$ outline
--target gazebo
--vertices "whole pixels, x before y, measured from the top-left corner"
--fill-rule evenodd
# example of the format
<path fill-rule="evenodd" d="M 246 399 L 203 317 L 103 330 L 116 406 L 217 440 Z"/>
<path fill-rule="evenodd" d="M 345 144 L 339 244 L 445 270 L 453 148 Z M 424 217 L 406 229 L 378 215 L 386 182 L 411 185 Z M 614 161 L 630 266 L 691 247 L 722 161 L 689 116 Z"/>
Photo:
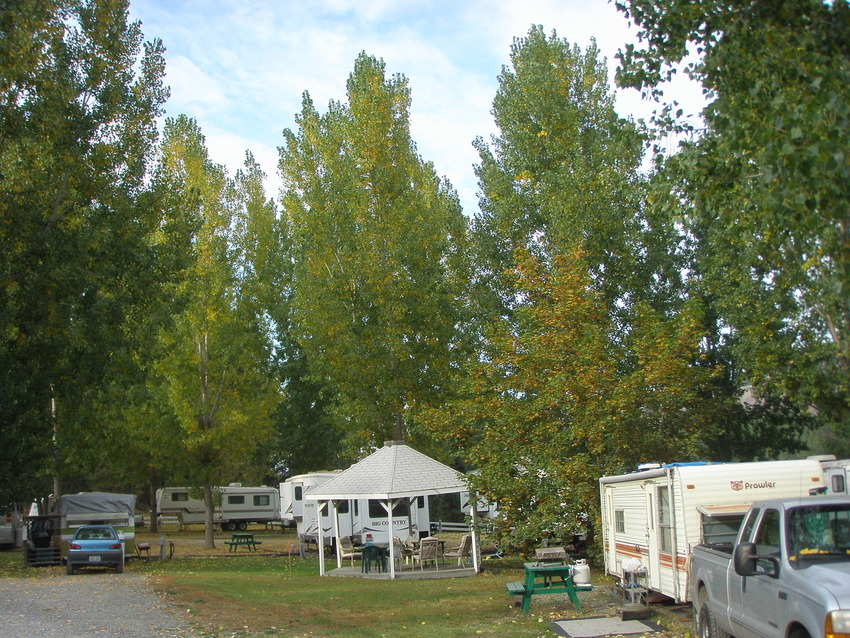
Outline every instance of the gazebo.
<path fill-rule="evenodd" d="M 315 500 L 319 511 L 328 506 L 332 507 L 336 547 L 339 548 L 339 506 L 348 500 L 367 499 L 380 501 L 387 513 L 389 536 L 389 579 L 396 579 L 394 547 L 392 540 L 393 520 L 393 508 L 400 503 L 405 503 L 410 507 L 417 497 L 443 494 L 460 493 L 468 490 L 467 482 L 461 473 L 411 448 L 402 441 L 386 441 L 383 447 L 323 484 L 304 497 L 309 500 Z M 472 560 L 475 573 L 479 571 L 479 552 L 477 535 L 472 524 Z M 320 551 L 320 575 L 326 575 L 324 556 Z M 323 530 L 319 524 L 318 546 L 323 547 Z M 342 568 L 342 556 L 337 551 L 337 567 Z"/>

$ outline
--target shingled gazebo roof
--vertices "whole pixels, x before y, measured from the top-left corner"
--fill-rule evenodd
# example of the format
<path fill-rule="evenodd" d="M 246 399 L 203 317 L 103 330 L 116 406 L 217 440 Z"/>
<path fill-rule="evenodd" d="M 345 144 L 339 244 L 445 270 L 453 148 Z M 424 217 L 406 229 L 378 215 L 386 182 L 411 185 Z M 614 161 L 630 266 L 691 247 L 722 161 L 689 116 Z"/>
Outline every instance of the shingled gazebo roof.
<path fill-rule="evenodd" d="M 387 441 L 383 447 L 309 493 L 305 498 L 324 501 L 358 498 L 371 499 L 390 499 L 462 492 L 467 489 L 466 481 L 461 473 L 417 451 L 400 441 Z"/>

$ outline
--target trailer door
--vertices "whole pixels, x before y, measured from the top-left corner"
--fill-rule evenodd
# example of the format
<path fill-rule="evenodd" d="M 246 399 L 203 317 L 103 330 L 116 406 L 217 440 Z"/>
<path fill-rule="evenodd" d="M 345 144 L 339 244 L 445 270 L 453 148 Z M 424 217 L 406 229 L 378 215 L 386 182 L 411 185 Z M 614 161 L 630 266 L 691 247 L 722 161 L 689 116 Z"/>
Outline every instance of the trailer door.
<path fill-rule="evenodd" d="M 646 511 L 647 529 L 646 546 L 648 554 L 641 558 L 641 563 L 647 568 L 647 586 L 652 589 L 660 590 L 660 580 L 659 576 L 660 564 L 658 537 L 659 524 L 656 491 L 656 484 L 649 481 L 646 485 Z"/>
<path fill-rule="evenodd" d="M 613 499 L 613 489 L 608 485 L 604 485 L 602 491 L 603 495 L 602 502 L 602 527 L 604 548 L 604 559 L 606 572 L 612 574 L 619 574 L 617 567 L 617 536 L 618 530 L 616 529 Z"/>

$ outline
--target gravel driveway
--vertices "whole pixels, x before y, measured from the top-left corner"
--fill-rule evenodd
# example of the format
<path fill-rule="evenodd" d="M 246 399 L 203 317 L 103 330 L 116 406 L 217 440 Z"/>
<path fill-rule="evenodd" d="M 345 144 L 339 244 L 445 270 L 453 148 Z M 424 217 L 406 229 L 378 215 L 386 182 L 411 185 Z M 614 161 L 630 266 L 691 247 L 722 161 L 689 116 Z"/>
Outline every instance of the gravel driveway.
<path fill-rule="evenodd" d="M 0 635 L 19 638 L 84 638 L 92 636 L 103 636 L 113 638 L 161 638 L 184 637 L 192 634 L 188 621 L 178 616 L 154 594 L 146 577 L 140 574 L 126 573 L 122 574 L 91 572 L 83 572 L 76 575 L 32 579 L 26 578 L 0 579 Z"/>

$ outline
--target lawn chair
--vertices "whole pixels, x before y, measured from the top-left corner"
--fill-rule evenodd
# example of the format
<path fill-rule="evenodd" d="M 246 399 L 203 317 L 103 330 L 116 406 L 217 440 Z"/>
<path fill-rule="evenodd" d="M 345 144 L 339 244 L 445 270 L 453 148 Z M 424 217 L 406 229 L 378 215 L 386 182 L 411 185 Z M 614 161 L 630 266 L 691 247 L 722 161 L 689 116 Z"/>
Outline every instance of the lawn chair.
<path fill-rule="evenodd" d="M 443 557 L 450 558 L 458 558 L 458 566 L 466 566 L 466 560 L 470 555 L 472 543 L 472 534 L 465 534 L 462 538 L 459 547 L 454 550 L 445 553 Z"/>
<path fill-rule="evenodd" d="M 406 545 L 403 542 L 399 537 L 393 537 L 393 550 L 395 559 L 398 563 L 399 570 L 401 569 L 403 563 L 407 563 L 413 555 L 414 552 Z"/>
<path fill-rule="evenodd" d="M 342 536 L 339 540 L 339 548 L 342 560 L 349 559 L 351 560 L 351 566 L 353 567 L 355 558 L 359 559 L 362 555 L 362 553 L 354 548 L 352 541 L 350 536 Z"/>
<path fill-rule="evenodd" d="M 439 539 L 429 537 L 421 540 L 418 552 L 413 555 L 414 562 L 418 561 L 420 566 L 420 570 L 424 572 L 424 563 L 430 561 L 434 563 L 436 569 L 439 569 L 438 561 L 439 553 Z"/>

